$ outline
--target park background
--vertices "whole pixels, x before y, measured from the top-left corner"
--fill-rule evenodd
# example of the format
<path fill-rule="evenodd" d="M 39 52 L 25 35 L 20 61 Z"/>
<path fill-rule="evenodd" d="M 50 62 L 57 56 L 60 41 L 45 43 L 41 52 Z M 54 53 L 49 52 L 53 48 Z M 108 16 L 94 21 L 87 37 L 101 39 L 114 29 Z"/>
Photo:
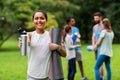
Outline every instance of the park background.
<path fill-rule="evenodd" d="M 119 62 L 120 50 L 120 1 L 118 0 L 0 0 L 0 80 L 24 80 L 26 79 L 27 67 L 27 56 L 25 57 L 20 56 L 20 52 L 18 46 L 18 38 L 20 34 L 19 34 L 17 30 L 19 26 L 23 28 L 27 31 L 31 31 L 35 29 L 34 28 L 32 21 L 32 15 L 35 10 L 43 10 L 47 12 L 48 18 L 48 22 L 46 26 L 46 30 L 51 30 L 49 29 L 58 27 L 63 28 L 66 23 L 66 21 L 67 17 L 71 16 L 75 18 L 76 22 L 76 26 L 80 29 L 82 46 L 81 48 L 83 53 L 83 60 L 85 75 L 91 80 L 95 80 L 94 71 L 94 65 L 95 63 L 94 54 L 92 51 L 90 52 L 86 50 L 86 46 L 91 44 L 92 28 L 94 24 L 93 17 L 94 12 L 100 11 L 103 15 L 103 17 L 106 17 L 110 19 L 115 36 L 113 44 L 113 57 L 111 61 L 112 75 L 112 80 L 120 80 L 120 67 Z M 64 73 L 65 80 L 67 80 L 67 62 L 65 58 L 62 58 L 63 69 Z M 75 78 L 75 80 L 77 80 L 81 79 L 81 76 L 77 65 L 77 72 Z"/>

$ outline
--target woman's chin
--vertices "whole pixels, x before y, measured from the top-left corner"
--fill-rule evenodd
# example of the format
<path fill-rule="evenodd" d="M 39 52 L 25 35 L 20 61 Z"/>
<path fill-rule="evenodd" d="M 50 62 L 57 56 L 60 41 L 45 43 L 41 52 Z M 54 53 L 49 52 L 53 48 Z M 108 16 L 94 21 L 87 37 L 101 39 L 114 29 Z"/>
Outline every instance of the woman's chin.
<path fill-rule="evenodd" d="M 38 29 L 44 29 L 44 27 L 42 26 L 37 26 Z"/>

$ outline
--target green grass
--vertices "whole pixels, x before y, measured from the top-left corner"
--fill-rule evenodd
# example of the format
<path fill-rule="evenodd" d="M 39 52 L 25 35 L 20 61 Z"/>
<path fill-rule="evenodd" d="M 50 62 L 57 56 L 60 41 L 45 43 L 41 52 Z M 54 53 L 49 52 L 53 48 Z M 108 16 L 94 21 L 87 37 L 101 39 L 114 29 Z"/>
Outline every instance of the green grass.
<path fill-rule="evenodd" d="M 25 56 L 26 57 L 21 57 L 20 54 L 19 48 L 17 46 L 18 42 L 17 44 L 17 40 L 11 39 L 6 42 L 5 43 L 0 50 L 0 80 L 26 80 L 27 73 L 26 75 L 27 69 L 27 57 Z"/>
<path fill-rule="evenodd" d="M 83 61 L 84 71 L 86 76 L 91 80 L 95 80 L 94 67 L 95 63 L 94 52 L 92 51 L 88 51 L 87 52 L 86 47 L 88 44 L 84 44 L 83 46 L 82 44 L 82 49 Z M 120 75 L 119 77 L 120 72 L 120 68 L 119 61 L 120 52 L 119 47 L 120 49 L 120 44 L 113 44 L 113 57 L 111 58 L 111 62 L 112 76 L 112 80 L 120 80 Z M 62 60 L 64 67 L 63 65 L 63 70 L 65 73 L 64 72 L 65 78 L 65 80 L 67 80 L 67 63 L 66 59 L 62 59 Z M 77 72 L 75 76 L 75 80 L 80 80 L 81 78 L 81 74 L 78 67 L 78 63 L 76 61 L 77 67 Z M 104 70 L 105 72 L 104 73 L 106 77 L 106 70 L 104 65 Z"/>
<path fill-rule="evenodd" d="M 5 43 L 0 50 L 0 80 L 26 80 L 27 72 L 27 56 L 20 56 L 20 52 L 18 47 L 17 46 L 17 40 L 15 40 L 12 38 L 6 42 Z M 83 44 L 82 47 L 83 63 L 85 75 L 91 80 L 95 80 L 94 71 L 94 67 L 95 63 L 94 54 L 92 51 L 90 52 L 86 50 L 86 48 L 87 44 Z M 112 80 L 119 80 L 120 78 L 119 73 L 120 75 L 120 69 L 119 60 L 120 52 L 119 47 L 120 49 L 120 44 L 113 44 L 113 56 L 111 60 L 112 77 Z M 67 80 L 67 60 L 64 58 L 62 58 L 63 69 L 65 80 Z M 80 72 L 78 66 L 77 62 L 76 65 L 77 63 L 76 67 L 77 65 L 77 71 L 75 76 L 75 80 L 80 80 L 81 78 Z M 105 77 L 106 75 L 106 68 L 105 70 Z"/>

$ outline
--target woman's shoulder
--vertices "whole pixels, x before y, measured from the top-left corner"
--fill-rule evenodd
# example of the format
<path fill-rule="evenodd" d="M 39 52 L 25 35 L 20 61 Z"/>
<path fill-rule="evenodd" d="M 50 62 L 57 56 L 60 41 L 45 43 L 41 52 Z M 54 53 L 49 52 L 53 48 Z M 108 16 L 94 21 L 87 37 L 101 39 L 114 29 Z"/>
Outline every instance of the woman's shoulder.
<path fill-rule="evenodd" d="M 50 31 L 45 31 L 45 33 L 50 33 Z"/>
<path fill-rule="evenodd" d="M 34 31 L 29 31 L 31 32 L 27 32 L 27 35 L 31 35 L 36 32 Z"/>
<path fill-rule="evenodd" d="M 29 31 L 31 32 L 27 32 L 27 34 L 31 34 L 36 32 L 34 31 Z"/>
<path fill-rule="evenodd" d="M 101 30 L 104 31 L 108 31 L 105 29 Z"/>
<path fill-rule="evenodd" d="M 51 36 L 51 32 L 49 31 L 45 31 L 45 34 Z"/>
<path fill-rule="evenodd" d="M 108 31 L 104 29 L 100 32 L 106 32 Z"/>
<path fill-rule="evenodd" d="M 114 32 L 112 31 L 108 31 L 105 29 L 101 31 L 102 34 L 106 34 L 104 33 L 109 34 L 114 34 Z"/>
<path fill-rule="evenodd" d="M 108 32 L 113 33 L 113 32 L 114 31 L 110 30 L 103 29 L 102 32 L 106 32 L 110 33 Z"/>

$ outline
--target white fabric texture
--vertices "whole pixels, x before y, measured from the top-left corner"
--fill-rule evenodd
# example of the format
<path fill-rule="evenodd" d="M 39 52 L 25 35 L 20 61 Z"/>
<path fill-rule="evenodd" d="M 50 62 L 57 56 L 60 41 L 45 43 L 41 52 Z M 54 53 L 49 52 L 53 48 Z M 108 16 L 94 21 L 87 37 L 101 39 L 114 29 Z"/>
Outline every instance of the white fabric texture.
<path fill-rule="evenodd" d="M 101 38 L 102 36 L 103 40 L 101 44 L 100 51 L 101 56 L 102 55 L 106 55 L 110 57 L 112 57 L 113 53 L 112 55 L 112 42 L 114 37 L 114 33 L 112 31 L 110 32 L 105 31 L 107 30 L 102 30 L 101 34 L 100 35 Z"/>
<path fill-rule="evenodd" d="M 34 31 L 30 33 L 32 34 L 31 38 L 30 47 L 29 45 L 30 49 L 30 50 L 28 54 L 28 75 L 35 78 L 39 78 L 39 79 L 48 77 L 49 68 L 50 60 L 49 61 L 51 53 L 49 46 L 50 41 L 51 43 L 49 32 L 45 31 L 42 35 L 36 33 L 38 32 Z"/>
<path fill-rule="evenodd" d="M 80 45 L 73 45 L 73 42 L 70 34 L 67 34 L 65 38 L 65 47 L 67 55 L 66 57 L 68 61 L 69 60 L 76 57 L 75 51 L 75 47 L 78 47 Z"/>

